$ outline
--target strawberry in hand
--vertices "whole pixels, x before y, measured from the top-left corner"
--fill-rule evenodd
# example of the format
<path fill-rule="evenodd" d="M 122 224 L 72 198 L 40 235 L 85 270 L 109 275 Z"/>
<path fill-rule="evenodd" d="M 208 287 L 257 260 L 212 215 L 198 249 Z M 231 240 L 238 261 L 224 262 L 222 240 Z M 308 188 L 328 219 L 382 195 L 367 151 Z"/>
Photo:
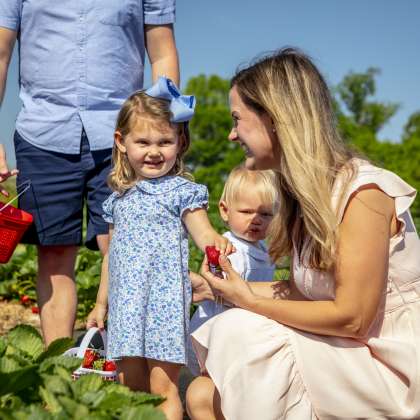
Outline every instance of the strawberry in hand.
<path fill-rule="evenodd" d="M 223 278 L 223 276 L 221 268 L 219 264 L 219 260 L 220 252 L 221 251 L 217 250 L 215 246 L 206 246 L 205 250 L 209 264 L 210 271 L 216 276 L 220 278 Z"/>

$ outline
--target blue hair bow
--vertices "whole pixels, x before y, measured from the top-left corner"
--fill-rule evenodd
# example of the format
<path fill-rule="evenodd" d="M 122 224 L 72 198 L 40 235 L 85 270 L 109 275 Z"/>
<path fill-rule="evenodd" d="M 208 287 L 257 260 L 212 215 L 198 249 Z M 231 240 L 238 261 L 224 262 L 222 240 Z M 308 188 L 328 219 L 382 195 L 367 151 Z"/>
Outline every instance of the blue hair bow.
<path fill-rule="evenodd" d="M 146 94 L 152 97 L 158 98 L 170 101 L 170 110 L 172 114 L 171 122 L 177 123 L 189 121 L 194 114 L 194 110 L 196 102 L 194 95 L 181 95 L 178 89 L 170 79 L 161 76 L 154 85 L 145 91 Z"/>

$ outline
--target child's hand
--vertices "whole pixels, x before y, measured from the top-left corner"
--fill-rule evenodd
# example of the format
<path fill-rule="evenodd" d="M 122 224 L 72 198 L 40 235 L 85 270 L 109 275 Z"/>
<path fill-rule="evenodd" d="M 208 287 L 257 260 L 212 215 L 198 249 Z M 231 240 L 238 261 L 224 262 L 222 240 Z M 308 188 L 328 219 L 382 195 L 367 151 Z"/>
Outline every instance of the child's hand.
<path fill-rule="evenodd" d="M 106 317 L 107 313 L 107 306 L 106 304 L 96 303 L 94 308 L 93 309 L 89 314 L 87 318 L 86 326 L 86 330 L 93 327 L 97 327 L 102 330 L 104 329 L 104 321 Z"/>
<path fill-rule="evenodd" d="M 214 246 L 215 246 L 217 250 L 219 250 L 222 255 L 229 255 L 237 250 L 235 248 L 232 244 L 227 238 L 221 235 L 216 235 L 214 239 Z"/>
<path fill-rule="evenodd" d="M 193 303 L 197 303 L 206 300 L 213 300 L 215 299 L 211 288 L 206 280 L 202 276 L 197 273 L 189 271 L 189 276 L 192 287 L 192 299 Z"/>

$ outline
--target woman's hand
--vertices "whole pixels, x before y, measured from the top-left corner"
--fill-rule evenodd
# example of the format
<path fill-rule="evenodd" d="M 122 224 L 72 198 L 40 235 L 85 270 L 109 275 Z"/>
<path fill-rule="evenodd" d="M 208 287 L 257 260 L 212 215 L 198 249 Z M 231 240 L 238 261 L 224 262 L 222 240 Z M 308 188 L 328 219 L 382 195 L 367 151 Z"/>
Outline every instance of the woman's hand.
<path fill-rule="evenodd" d="M 189 271 L 189 277 L 191 282 L 192 288 L 192 299 L 193 303 L 197 303 L 206 300 L 215 300 L 215 297 L 211 288 L 207 281 L 203 277 L 197 273 Z"/>
<path fill-rule="evenodd" d="M 94 308 L 93 309 L 89 314 L 87 318 L 86 326 L 86 330 L 93 327 L 97 327 L 101 330 L 105 329 L 104 328 L 104 321 L 106 317 L 108 308 L 106 304 L 96 303 Z"/>
<path fill-rule="evenodd" d="M 211 273 L 208 265 L 207 258 L 204 259 L 200 272 L 203 277 L 210 285 L 215 296 L 220 296 L 225 300 L 239 307 L 247 309 L 251 306 L 251 304 L 255 297 L 248 283 L 240 277 L 238 273 L 234 271 L 229 261 L 226 256 L 221 255 L 219 259 L 219 263 L 222 270 L 226 274 L 226 279 L 221 279 Z"/>

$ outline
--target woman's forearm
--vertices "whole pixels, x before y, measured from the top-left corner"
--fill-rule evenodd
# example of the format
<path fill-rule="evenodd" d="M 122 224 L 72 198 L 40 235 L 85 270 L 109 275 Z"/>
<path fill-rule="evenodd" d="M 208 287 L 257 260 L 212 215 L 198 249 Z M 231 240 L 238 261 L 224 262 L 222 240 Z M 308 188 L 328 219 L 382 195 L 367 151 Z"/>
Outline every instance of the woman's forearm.
<path fill-rule="evenodd" d="M 262 285 L 262 286 L 255 288 L 255 283 L 250 287 L 258 293 L 253 299 L 241 305 L 242 308 L 264 316 L 294 328 L 317 334 L 347 337 L 359 337 L 363 336 L 360 329 L 361 321 L 360 317 L 350 312 L 347 313 L 338 307 L 335 301 L 304 301 L 285 299 L 278 299 L 268 296 L 268 289 Z M 263 292 L 266 296 L 261 296 Z"/>
<path fill-rule="evenodd" d="M 288 280 L 278 280 L 280 281 L 258 282 L 254 282 L 250 281 L 248 282 L 254 294 L 258 296 L 267 298 L 276 299 L 282 299 L 286 298 L 290 300 L 298 300 L 302 301 L 307 300 Z"/>

